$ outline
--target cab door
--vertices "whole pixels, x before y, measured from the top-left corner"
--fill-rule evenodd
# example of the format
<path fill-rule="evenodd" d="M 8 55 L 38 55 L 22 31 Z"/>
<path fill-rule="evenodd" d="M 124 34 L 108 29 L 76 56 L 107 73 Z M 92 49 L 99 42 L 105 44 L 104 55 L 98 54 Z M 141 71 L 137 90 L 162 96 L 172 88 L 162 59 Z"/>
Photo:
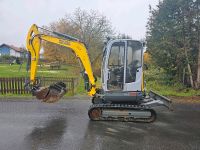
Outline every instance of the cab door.
<path fill-rule="evenodd" d="M 106 91 L 123 91 L 124 89 L 124 84 L 125 60 L 126 42 L 127 41 L 119 40 L 114 40 L 110 42 L 109 42 L 106 48 L 106 54 L 104 54 L 103 63 L 103 71 L 102 69 L 103 77 L 103 89 Z"/>

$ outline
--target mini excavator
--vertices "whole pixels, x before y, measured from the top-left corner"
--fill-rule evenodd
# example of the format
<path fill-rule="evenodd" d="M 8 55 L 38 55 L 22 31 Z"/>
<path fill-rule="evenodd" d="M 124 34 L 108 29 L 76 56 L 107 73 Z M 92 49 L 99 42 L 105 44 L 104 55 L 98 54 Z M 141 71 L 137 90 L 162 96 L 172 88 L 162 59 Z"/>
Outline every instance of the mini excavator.
<path fill-rule="evenodd" d="M 92 97 L 92 104 L 88 111 L 89 118 L 94 121 L 103 120 L 111 120 L 135 122 L 152 122 L 156 120 L 156 114 L 155 107 L 165 107 L 170 109 L 171 101 L 167 98 L 151 91 L 147 94 L 144 85 L 143 64 L 144 46 L 142 42 L 136 40 L 126 39 L 114 39 L 107 41 L 103 50 L 103 55 L 101 73 L 101 80 L 102 84 L 101 88 L 96 88 L 96 79 L 94 76 L 87 50 L 85 44 L 78 39 L 71 36 L 42 28 L 34 24 L 31 27 L 28 33 L 27 37 L 28 63 L 30 74 L 30 78 L 25 82 L 25 87 L 30 90 L 37 99 L 47 103 L 53 103 L 62 98 L 67 91 L 66 83 L 58 82 L 53 84 L 48 87 L 41 87 L 40 82 L 36 76 L 38 63 L 40 56 L 40 50 L 42 45 L 42 41 L 45 41 L 66 47 L 72 50 L 80 61 L 84 70 L 83 76 L 85 83 L 85 87 L 87 91 L 88 95 Z"/>

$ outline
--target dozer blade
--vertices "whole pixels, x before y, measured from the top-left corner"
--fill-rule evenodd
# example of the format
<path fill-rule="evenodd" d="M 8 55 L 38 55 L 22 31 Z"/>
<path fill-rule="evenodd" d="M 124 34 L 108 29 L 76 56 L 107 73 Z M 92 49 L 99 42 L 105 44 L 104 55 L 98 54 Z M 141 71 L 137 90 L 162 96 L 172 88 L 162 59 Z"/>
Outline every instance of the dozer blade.
<path fill-rule="evenodd" d="M 34 92 L 34 94 L 36 97 L 38 99 L 46 103 L 52 103 L 56 102 L 62 98 L 67 91 L 66 86 L 66 84 L 62 82 L 58 82 L 54 84 L 53 84 L 48 87 L 41 87 Z"/>

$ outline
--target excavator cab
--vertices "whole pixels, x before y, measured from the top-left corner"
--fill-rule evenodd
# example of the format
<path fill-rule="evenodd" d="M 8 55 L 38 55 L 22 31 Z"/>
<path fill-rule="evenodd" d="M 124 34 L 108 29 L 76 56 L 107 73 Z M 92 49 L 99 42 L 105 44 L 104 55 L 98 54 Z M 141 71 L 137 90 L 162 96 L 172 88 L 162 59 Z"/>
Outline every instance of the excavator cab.
<path fill-rule="evenodd" d="M 143 62 L 143 44 L 139 41 L 127 39 L 117 39 L 115 40 L 110 40 L 105 46 L 103 55 L 102 70 L 101 69 L 102 75 L 102 87 L 105 93 L 105 100 L 112 103 L 125 102 L 125 101 L 131 103 L 137 101 L 141 99 L 144 91 L 143 80 L 142 64 Z"/>

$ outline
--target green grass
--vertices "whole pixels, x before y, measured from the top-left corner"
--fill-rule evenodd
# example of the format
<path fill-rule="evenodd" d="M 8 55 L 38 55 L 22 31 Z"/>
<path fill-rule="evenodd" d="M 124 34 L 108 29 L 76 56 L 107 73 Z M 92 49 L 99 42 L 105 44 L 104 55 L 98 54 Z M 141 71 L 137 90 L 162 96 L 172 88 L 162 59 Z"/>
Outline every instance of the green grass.
<path fill-rule="evenodd" d="M 200 96 L 200 90 L 196 90 L 189 88 L 187 88 L 179 84 L 178 83 L 172 86 L 166 85 L 161 84 L 155 81 L 148 81 L 147 84 L 147 90 L 153 90 L 157 92 L 162 95 L 169 96 Z"/>
<path fill-rule="evenodd" d="M 84 80 L 81 76 L 79 79 L 79 86 L 75 89 L 75 93 L 78 95 L 87 95 L 87 91 L 85 89 Z M 97 78 L 96 86 L 99 88 L 101 87 L 101 78 Z"/>
<path fill-rule="evenodd" d="M 167 76 L 166 75 L 162 69 L 159 70 L 155 67 L 150 67 L 148 70 L 144 71 L 145 76 L 146 84 L 147 91 L 152 90 L 156 91 L 157 92 L 162 95 L 169 96 L 200 96 L 200 90 L 194 90 L 194 89 L 183 86 L 181 83 L 176 82 L 173 78 L 171 79 Z"/>
<path fill-rule="evenodd" d="M 54 77 L 78 77 L 79 75 L 79 67 L 75 67 L 64 65 L 63 66 L 62 64 L 61 69 L 57 70 L 49 70 L 51 69 L 47 66 L 39 67 L 38 68 L 37 76 Z M 29 76 L 29 72 L 28 74 L 26 70 L 26 66 L 27 65 L 23 64 L 20 70 L 20 65 L 14 65 L 10 66 L 9 64 L 0 64 L 0 77 L 18 77 Z"/>

